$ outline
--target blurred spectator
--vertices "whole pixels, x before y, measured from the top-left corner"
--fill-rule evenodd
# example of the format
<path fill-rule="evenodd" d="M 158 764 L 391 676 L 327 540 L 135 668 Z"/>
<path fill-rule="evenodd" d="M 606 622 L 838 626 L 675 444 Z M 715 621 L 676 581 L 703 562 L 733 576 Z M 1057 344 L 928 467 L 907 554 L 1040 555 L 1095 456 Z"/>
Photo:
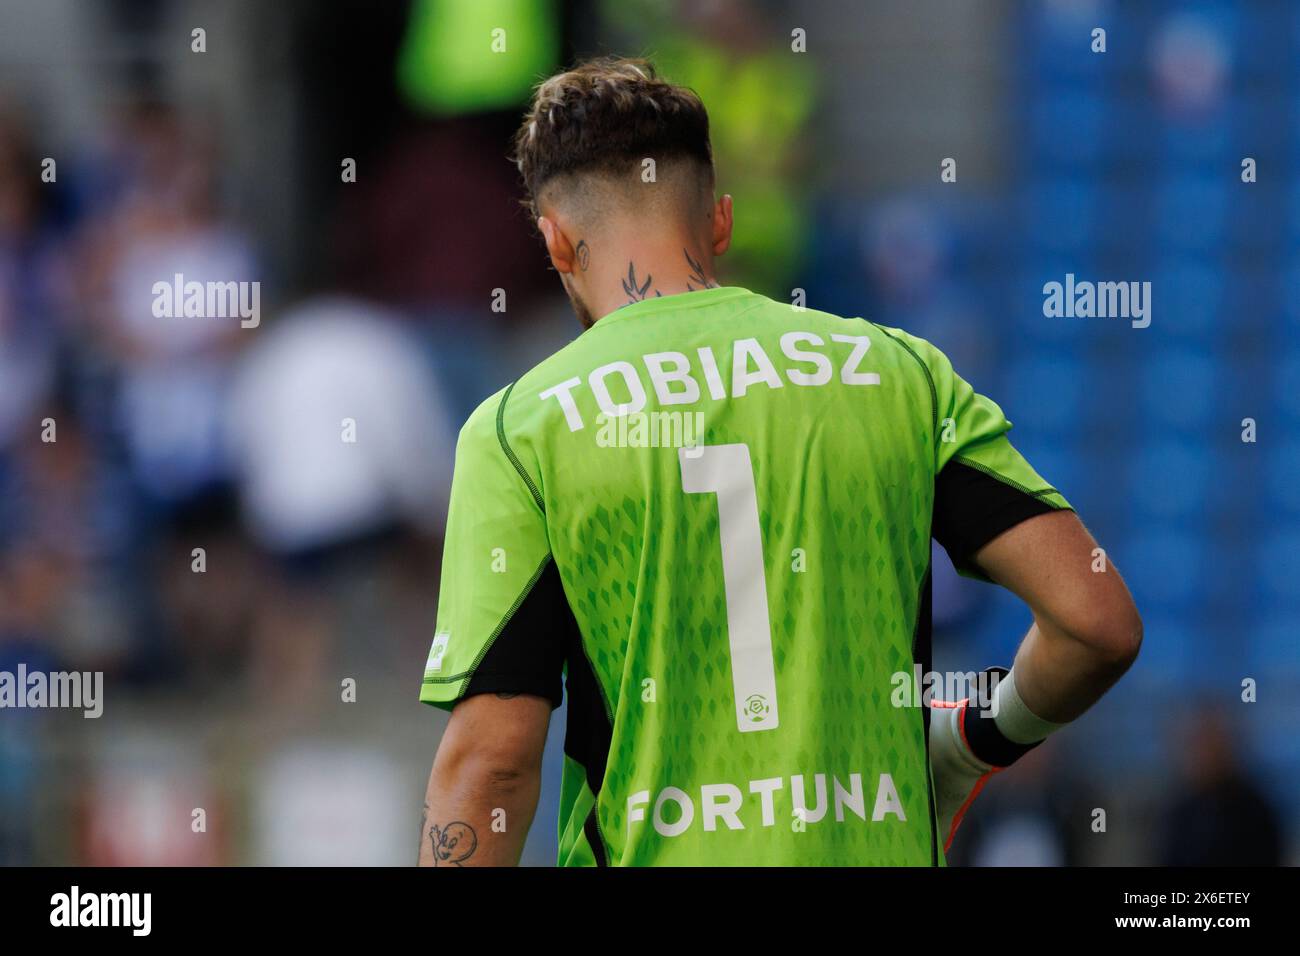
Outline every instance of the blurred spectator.
<path fill-rule="evenodd" d="M 252 539 L 279 562 L 258 621 L 256 679 L 282 702 L 310 694 L 337 636 L 340 592 L 346 582 L 374 572 L 378 550 L 392 553 L 402 530 L 411 528 L 430 536 L 440 533 L 449 491 L 454 433 L 418 336 L 394 314 L 364 301 L 328 297 L 306 300 L 285 313 L 258 337 L 238 376 L 229 410 L 228 426 L 245 521 Z M 433 583 L 425 580 L 420 589 L 427 595 Z"/>
<path fill-rule="evenodd" d="M 1280 819 L 1274 807 L 1242 763 L 1246 737 L 1234 729 L 1222 712 L 1202 711 L 1190 716 L 1181 726 L 1183 767 L 1181 776 L 1166 795 L 1167 806 L 1161 822 L 1160 864 L 1174 866 L 1276 866 L 1282 862 L 1283 838 Z"/>
<path fill-rule="evenodd" d="M 1054 741 L 1027 754 L 1012 768 L 992 778 L 962 824 L 948 856 L 949 865 L 992 866 L 1080 866 L 1092 862 L 1087 851 L 1093 807 L 1097 805 L 1083 779 L 1069 772 L 1065 741 Z"/>
<path fill-rule="evenodd" d="M 116 383 L 114 410 L 124 440 L 131 476 L 148 503 L 166 511 L 183 506 L 228 478 L 219 420 L 235 352 L 249 336 L 239 316 L 157 314 L 154 283 L 172 285 L 177 275 L 186 283 L 260 283 L 250 243 L 243 233 L 226 219 L 217 203 L 215 142 L 202 131 L 188 127 L 170 106 L 145 102 L 128 114 L 117 191 L 90 224 L 81 304 L 94 339 L 104 348 Z"/>
<path fill-rule="evenodd" d="M 1223 105 L 1230 69 L 1230 50 L 1225 38 L 1210 22 L 1195 14 L 1170 16 L 1157 30 L 1150 54 L 1150 69 L 1163 106 L 1173 115 L 1188 118 L 1201 117 Z"/>
<path fill-rule="evenodd" d="M 35 412 L 53 387 L 57 346 L 63 310 L 60 281 L 63 272 L 61 235 L 48 212 L 48 197 L 56 186 L 43 187 L 38 174 L 41 167 L 30 144 L 24 123 L 12 110 L 0 105 L 0 455 L 18 434 L 34 435 L 40 423 Z"/>
<path fill-rule="evenodd" d="M 402 523 L 436 531 L 445 513 L 454 440 L 449 421 L 416 339 L 393 314 L 363 301 L 329 298 L 304 302 L 287 311 L 259 337 L 237 378 L 227 431 L 233 444 L 245 514 L 254 540 L 275 554 L 290 555 L 351 540 Z"/>
<path fill-rule="evenodd" d="M 556 65 L 559 58 L 558 4 L 551 0 L 479 0 L 469 5 L 457 0 L 411 0 L 409 23 L 397 61 L 397 76 L 400 89 L 416 108 L 439 116 L 517 108 L 526 100 L 537 78 Z"/>

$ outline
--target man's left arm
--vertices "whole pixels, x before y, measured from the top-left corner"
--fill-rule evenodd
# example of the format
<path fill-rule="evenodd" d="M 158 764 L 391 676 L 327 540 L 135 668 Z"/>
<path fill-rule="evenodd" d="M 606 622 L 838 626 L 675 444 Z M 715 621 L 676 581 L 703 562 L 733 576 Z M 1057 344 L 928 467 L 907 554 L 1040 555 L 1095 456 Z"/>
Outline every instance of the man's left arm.
<path fill-rule="evenodd" d="M 517 866 L 538 801 L 542 759 L 553 702 L 531 694 L 481 693 L 456 703 L 436 756 L 427 789 L 421 826 L 419 866 Z"/>
<path fill-rule="evenodd" d="M 517 865 L 538 800 L 541 764 L 551 710 L 561 705 L 567 642 L 574 639 L 577 627 L 550 549 L 538 484 L 505 442 L 504 391 L 488 400 L 471 416 L 459 435 L 451 493 L 436 625 L 419 699 L 451 713 L 430 774 L 420 831 L 419 862 L 423 865 Z"/>

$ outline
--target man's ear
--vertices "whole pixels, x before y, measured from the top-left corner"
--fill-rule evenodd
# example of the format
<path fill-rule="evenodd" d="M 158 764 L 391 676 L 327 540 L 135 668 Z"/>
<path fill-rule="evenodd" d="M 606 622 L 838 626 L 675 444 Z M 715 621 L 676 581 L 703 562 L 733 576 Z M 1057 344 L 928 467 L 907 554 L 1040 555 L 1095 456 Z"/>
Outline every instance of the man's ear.
<path fill-rule="evenodd" d="M 714 256 L 722 256 L 728 249 L 731 242 L 733 226 L 733 207 L 732 198 L 729 194 L 725 194 L 714 203 L 712 238 L 712 248 Z"/>
<path fill-rule="evenodd" d="M 574 248 L 557 223 L 549 217 L 541 216 L 537 221 L 537 225 L 542 234 L 552 263 L 557 272 L 564 274 L 570 274 L 574 272 L 575 260 Z"/>

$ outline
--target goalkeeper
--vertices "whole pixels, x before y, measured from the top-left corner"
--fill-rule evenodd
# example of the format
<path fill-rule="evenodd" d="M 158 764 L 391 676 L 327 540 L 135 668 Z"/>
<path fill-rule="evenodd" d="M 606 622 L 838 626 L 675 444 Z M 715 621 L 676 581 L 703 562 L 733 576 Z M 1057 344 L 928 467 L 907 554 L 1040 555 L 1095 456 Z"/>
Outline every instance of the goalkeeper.
<path fill-rule="evenodd" d="M 716 263 L 732 242 L 733 198 L 717 193 L 706 109 L 695 93 L 661 79 L 646 62 L 596 60 L 543 82 L 516 138 L 516 158 L 545 251 L 585 332 L 477 408 L 458 437 L 435 633 L 419 697 L 452 713 L 430 774 L 420 849 L 423 864 L 457 867 L 517 862 L 541 788 L 541 756 L 552 710 L 568 699 L 558 837 L 560 865 L 939 865 L 963 812 L 985 779 L 1084 711 L 1123 673 L 1137 654 L 1142 624 L 1115 567 L 1094 572 L 1097 545 L 1064 498 L 1011 445 L 1003 411 L 964 380 L 936 347 L 901 330 L 782 303 L 718 281 Z M 892 675 L 929 669 L 932 535 L 963 573 L 1008 587 L 1027 603 L 1036 621 L 988 705 L 892 706 Z"/>

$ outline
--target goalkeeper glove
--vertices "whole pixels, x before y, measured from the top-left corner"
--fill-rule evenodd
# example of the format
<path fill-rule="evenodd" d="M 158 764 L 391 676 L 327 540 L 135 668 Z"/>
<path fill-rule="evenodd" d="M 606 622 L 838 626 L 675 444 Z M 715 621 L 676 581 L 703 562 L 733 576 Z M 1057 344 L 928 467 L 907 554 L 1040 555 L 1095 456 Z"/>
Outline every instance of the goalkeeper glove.
<path fill-rule="evenodd" d="M 999 675 L 990 705 L 982 707 L 969 700 L 931 702 L 929 740 L 938 827 L 946 852 L 968 808 L 993 774 L 1009 766 L 1061 726 L 1043 720 L 1032 714 L 1019 698 L 1011 672 L 1004 668 L 990 668 L 984 673 Z"/>

